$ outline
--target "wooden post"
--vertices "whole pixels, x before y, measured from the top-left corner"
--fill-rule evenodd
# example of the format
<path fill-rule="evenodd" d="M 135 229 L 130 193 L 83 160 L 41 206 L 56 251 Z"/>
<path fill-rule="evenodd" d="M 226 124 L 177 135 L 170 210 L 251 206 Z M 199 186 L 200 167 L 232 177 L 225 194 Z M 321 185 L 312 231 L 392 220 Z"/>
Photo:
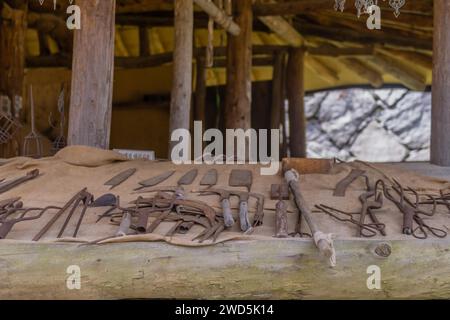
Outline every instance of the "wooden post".
<path fill-rule="evenodd" d="M 275 53 L 273 70 L 272 91 L 272 96 L 271 119 L 271 129 L 279 129 L 281 120 L 282 108 L 284 104 L 284 97 L 283 78 L 284 70 L 285 56 L 284 52 Z"/>
<path fill-rule="evenodd" d="M 252 0 L 241 0 L 234 1 L 236 17 L 236 21 L 241 30 L 239 36 L 228 36 L 227 76 L 225 124 L 227 129 L 233 129 L 237 128 L 248 129 L 251 127 L 251 94 L 252 48 L 252 27 L 253 23 L 252 4 Z"/>
<path fill-rule="evenodd" d="M 300 48 L 293 48 L 290 50 L 287 70 L 287 95 L 289 102 L 290 134 L 290 147 L 291 157 L 306 157 L 306 121 L 304 109 L 304 49 Z"/>
<path fill-rule="evenodd" d="M 170 118 L 170 135 L 174 130 L 183 128 L 189 130 L 190 117 L 191 111 L 192 83 L 192 69 L 193 47 L 193 26 L 194 14 L 192 1 L 180 0 L 175 0 L 174 8 L 175 20 L 175 44 L 173 58 L 173 76 L 171 97 Z M 169 150 L 169 159 L 171 156 L 171 151 L 176 142 L 171 142 Z"/>
<path fill-rule="evenodd" d="M 448 31 L 450 28 L 450 2 L 447 0 L 436 0 L 434 3 L 434 39 L 433 60 L 432 99 L 432 115 L 431 138 L 431 163 L 443 166 L 450 166 L 450 93 L 449 89 L 450 85 L 450 35 Z"/>
<path fill-rule="evenodd" d="M 109 147 L 112 105 L 114 58 L 115 14 L 116 0 L 110 0 L 94 1 L 90 0 L 78 0 L 77 4 L 81 7 L 81 29 L 75 31 L 72 70 L 72 81 L 68 141 L 70 145 L 85 145 L 107 149 Z"/>
<path fill-rule="evenodd" d="M 23 10 L 13 9 L 5 5 L 2 9 L 0 6 L 0 93 L 8 96 L 13 106 L 16 100 L 16 96 L 22 98 L 23 83 L 24 79 L 25 57 L 25 38 L 27 27 L 27 14 L 26 5 L 23 6 Z"/>
<path fill-rule="evenodd" d="M 207 92 L 206 79 L 207 71 L 204 57 L 197 57 L 196 62 L 196 68 L 197 66 L 196 75 L 196 79 L 195 102 L 195 110 L 194 119 L 197 121 L 202 121 L 204 129 L 205 127 L 205 116 L 206 96 Z"/>
<path fill-rule="evenodd" d="M 139 36 L 140 56 L 142 57 L 146 57 L 150 56 L 150 46 L 148 30 L 147 26 L 139 26 Z"/>

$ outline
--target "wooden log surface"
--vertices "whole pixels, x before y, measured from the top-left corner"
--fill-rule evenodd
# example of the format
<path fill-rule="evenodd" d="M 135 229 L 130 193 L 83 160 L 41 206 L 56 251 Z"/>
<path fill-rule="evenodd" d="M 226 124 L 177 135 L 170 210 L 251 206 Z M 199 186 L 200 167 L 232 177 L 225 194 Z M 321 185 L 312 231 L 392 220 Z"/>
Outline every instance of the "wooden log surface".
<path fill-rule="evenodd" d="M 227 15 L 224 11 L 216 6 L 213 1 L 205 0 L 194 0 L 195 4 L 207 13 L 215 22 L 232 35 L 236 36 L 240 34 L 240 29 L 239 25 L 235 23 L 231 17 Z"/>
<path fill-rule="evenodd" d="M 449 88 L 450 84 L 450 36 L 449 32 L 450 24 L 450 2 L 443 0 L 438 0 L 434 2 L 434 22 L 435 26 L 434 33 L 434 59 L 433 72 L 432 109 L 431 144 L 431 163 L 443 166 L 450 166 L 450 137 L 449 133 L 450 127 L 450 92 Z"/>
<path fill-rule="evenodd" d="M 225 121 L 225 128 L 230 129 L 238 128 L 247 129 L 251 128 L 251 106 L 252 96 L 251 91 L 252 85 L 251 81 L 252 59 L 252 33 L 253 29 L 252 0 L 242 0 L 234 2 L 235 7 L 236 21 L 241 29 L 239 36 L 228 38 L 227 71 L 227 78 L 226 97 L 225 102 L 226 106 Z"/>
<path fill-rule="evenodd" d="M 76 244 L 15 243 L 10 241 L 1 241 L 0 246 L 0 299 L 113 299 L 136 298 L 235 299 L 346 299 L 450 298 L 450 277 L 448 271 L 450 260 L 450 240 L 391 240 L 387 241 L 339 239 L 334 241 L 337 254 L 337 266 L 333 268 L 328 267 L 310 239 L 276 239 L 267 241 L 244 241 L 230 242 L 210 247 L 188 248 L 159 243 L 128 243 L 97 246 L 80 246 Z M 67 268 L 74 265 L 81 267 L 81 290 L 68 290 L 66 284 L 68 277 Z M 381 290 L 368 290 L 367 285 L 367 267 L 376 265 L 381 270 Z M 390 249 L 391 253 L 388 257 L 383 257 Z"/>
<path fill-rule="evenodd" d="M 193 1 L 175 0 L 175 28 L 173 62 L 173 76 L 170 111 L 170 121 L 169 142 L 171 133 L 177 129 L 189 129 L 191 110 L 192 82 L 193 37 Z M 169 159 L 171 156 L 171 152 L 174 142 L 170 142 L 169 153 Z"/>
<path fill-rule="evenodd" d="M 112 105 L 114 58 L 115 12 L 115 0 L 100 1 L 80 0 L 78 3 L 83 17 L 81 30 L 76 30 L 74 38 L 74 49 L 72 69 L 72 78 L 68 141 L 72 145 L 87 145 L 105 149 L 109 148 Z"/>
<path fill-rule="evenodd" d="M 292 157 L 306 157 L 306 119 L 304 107 L 304 50 L 301 48 L 294 48 L 290 51 L 289 56 L 287 70 L 287 96 L 289 103 L 290 133 L 290 149 Z"/>

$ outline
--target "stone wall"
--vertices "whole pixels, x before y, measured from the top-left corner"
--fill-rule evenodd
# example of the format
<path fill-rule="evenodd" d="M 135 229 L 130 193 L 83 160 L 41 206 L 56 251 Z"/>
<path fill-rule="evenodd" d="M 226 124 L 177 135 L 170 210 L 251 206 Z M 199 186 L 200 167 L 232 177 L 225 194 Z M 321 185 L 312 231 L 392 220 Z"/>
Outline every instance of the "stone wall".
<path fill-rule="evenodd" d="M 314 93 L 306 96 L 305 103 L 308 122 L 307 132 L 309 157 L 330 158 L 336 157 L 342 160 L 348 160 L 357 159 L 376 162 L 429 161 L 430 142 L 431 106 L 431 92 L 413 92 L 402 88 L 373 90 L 369 89 L 348 89 Z"/>

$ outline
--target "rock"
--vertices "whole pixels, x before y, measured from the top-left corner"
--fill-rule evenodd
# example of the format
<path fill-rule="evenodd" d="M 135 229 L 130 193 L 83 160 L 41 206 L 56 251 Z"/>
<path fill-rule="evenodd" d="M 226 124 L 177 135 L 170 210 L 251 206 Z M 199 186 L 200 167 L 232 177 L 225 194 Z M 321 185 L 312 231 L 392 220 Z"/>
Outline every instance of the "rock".
<path fill-rule="evenodd" d="M 319 93 L 314 93 L 310 95 L 305 96 L 305 114 L 307 118 L 308 119 L 313 118 L 318 112 L 320 108 L 322 103 L 329 93 L 327 92 L 317 92 Z"/>
<path fill-rule="evenodd" d="M 408 149 L 399 142 L 395 135 L 387 131 L 376 121 L 372 121 L 358 137 L 355 141 L 350 150 L 359 160 L 375 162 L 402 162 L 408 154 Z"/>
<path fill-rule="evenodd" d="M 375 96 L 379 101 L 379 105 L 383 107 L 384 108 L 394 108 L 397 103 L 408 91 L 407 89 L 403 89 L 400 88 L 396 89 L 382 89 L 374 90 L 373 92 Z"/>
<path fill-rule="evenodd" d="M 420 149 L 427 148 L 429 145 L 431 130 L 431 93 L 413 92 L 409 92 L 397 104 L 395 108 L 384 111 L 378 118 L 382 122 L 383 122 L 386 128 L 399 136 L 401 142 L 406 145 L 411 149 Z"/>
<path fill-rule="evenodd" d="M 376 102 L 370 90 L 356 89 L 350 89 L 341 91 L 333 91 L 323 101 L 319 111 L 318 116 L 322 128 L 339 148 L 342 148 L 349 143 L 356 132 L 361 128 L 377 107 Z"/>
<path fill-rule="evenodd" d="M 415 150 L 411 151 L 406 161 L 411 162 L 415 161 L 419 162 L 423 162 L 426 161 L 426 162 L 430 161 L 430 149 L 424 149 L 420 150 Z"/>

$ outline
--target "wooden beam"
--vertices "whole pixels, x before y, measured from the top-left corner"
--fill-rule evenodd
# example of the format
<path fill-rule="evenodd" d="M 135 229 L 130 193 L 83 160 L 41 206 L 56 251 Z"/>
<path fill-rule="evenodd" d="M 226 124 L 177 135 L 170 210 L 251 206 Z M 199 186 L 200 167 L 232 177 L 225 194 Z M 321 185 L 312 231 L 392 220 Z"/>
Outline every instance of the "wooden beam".
<path fill-rule="evenodd" d="M 214 21 L 216 23 L 229 33 L 235 36 L 239 35 L 240 31 L 240 27 L 235 23 L 231 17 L 227 15 L 224 11 L 216 6 L 213 1 L 205 0 L 194 0 L 195 4 L 207 13 Z"/>
<path fill-rule="evenodd" d="M 409 51 L 387 48 L 377 48 L 376 50 L 390 56 L 395 58 L 399 58 L 412 63 L 419 66 L 423 67 L 423 68 L 431 70 L 433 67 L 432 57 L 428 55 L 418 52 Z"/>
<path fill-rule="evenodd" d="M 16 97 L 22 98 L 23 91 L 25 60 L 25 41 L 27 26 L 27 18 L 26 7 L 19 9 L 13 9 L 5 5 L 2 9 L 0 6 L 0 94 L 4 94 L 8 96 L 13 104 L 17 100 Z"/>
<path fill-rule="evenodd" d="M 60 17 L 53 14 L 39 13 L 30 12 L 28 15 L 28 26 L 46 34 L 50 35 L 58 44 L 61 50 L 67 53 L 72 52 L 73 44 L 73 32 L 67 29 L 66 22 Z"/>
<path fill-rule="evenodd" d="M 450 2 L 446 0 L 434 0 L 434 59 L 433 71 L 432 94 L 432 115 L 431 138 L 431 163 L 442 166 L 450 166 L 450 89 L 450 36 L 449 32 L 450 26 Z"/>
<path fill-rule="evenodd" d="M 374 50 L 373 46 L 368 45 L 363 47 L 353 47 L 341 48 L 333 45 L 325 44 L 317 47 L 313 47 L 309 46 L 305 49 L 309 55 L 320 56 L 338 57 L 342 57 L 349 56 L 347 57 L 362 56 L 372 56 Z"/>
<path fill-rule="evenodd" d="M 173 75 L 170 110 L 170 134 L 178 129 L 185 129 L 189 130 L 190 126 L 192 87 L 192 70 L 193 48 L 193 31 L 194 27 L 193 20 L 193 16 L 194 10 L 192 1 L 180 0 L 174 0 L 175 30 L 173 61 Z M 175 142 L 171 141 L 169 149 L 169 160 L 171 157 L 171 152 Z"/>
<path fill-rule="evenodd" d="M 305 58 L 306 66 L 312 69 L 317 76 L 321 78 L 325 81 L 330 84 L 334 84 L 338 81 L 340 80 L 339 76 L 337 71 L 318 58 L 313 57 L 306 54 Z"/>
<path fill-rule="evenodd" d="M 236 37 L 228 37 L 227 74 L 225 120 L 225 126 L 228 130 L 237 128 L 248 129 L 251 127 L 251 107 L 252 95 L 251 91 L 252 49 L 252 33 L 253 29 L 252 0 L 240 0 L 234 2 L 236 14 L 236 20 L 242 32 Z"/>
<path fill-rule="evenodd" d="M 303 14 L 306 12 L 319 9 L 324 9 L 330 6 L 330 0 L 298 0 L 296 1 L 290 1 L 274 3 L 267 3 L 257 2 L 253 5 L 253 9 L 255 16 L 261 17 L 266 16 L 277 16 L 292 15 Z"/>
<path fill-rule="evenodd" d="M 373 59 L 374 63 L 379 67 L 386 73 L 390 74 L 396 78 L 408 88 L 412 90 L 419 91 L 424 91 L 426 87 L 426 79 L 424 75 L 415 71 L 410 68 L 403 65 L 400 60 L 391 57 L 379 52 L 375 52 Z"/>
<path fill-rule="evenodd" d="M 205 126 L 206 114 L 205 110 L 206 106 L 206 98 L 207 90 L 206 81 L 207 73 L 206 62 L 204 58 L 196 58 L 196 79 L 195 100 L 195 104 L 194 121 L 202 121 L 204 128 Z"/>
<path fill-rule="evenodd" d="M 284 104 L 284 93 L 285 91 L 283 86 L 284 82 L 283 78 L 284 74 L 285 64 L 285 54 L 280 52 L 275 55 L 273 61 L 273 69 L 272 92 L 271 117 L 271 129 L 280 129 L 281 120 L 281 116 Z"/>
<path fill-rule="evenodd" d="M 109 148 L 112 105 L 113 78 L 114 62 L 115 9 L 115 0 L 92 1 L 88 0 L 78 0 L 76 4 L 80 6 L 83 19 L 82 29 L 75 31 L 72 71 L 72 79 L 68 139 L 70 145 L 86 145 L 105 149 Z"/>
<path fill-rule="evenodd" d="M 290 45 L 294 47 L 299 47 L 303 45 L 304 41 L 303 37 L 299 34 L 297 30 L 287 21 L 283 18 L 278 16 L 269 16 L 265 17 L 259 17 L 259 20 L 269 28 L 270 30 L 276 34 L 283 40 Z"/>
<path fill-rule="evenodd" d="M 360 77 L 366 80 L 375 88 L 380 88 L 383 84 L 383 77 L 378 71 L 371 67 L 366 63 L 356 58 L 351 58 L 345 57 L 347 58 L 341 58 L 339 61 L 344 64 L 347 68 L 349 70 L 359 77 Z"/>
<path fill-rule="evenodd" d="M 289 52 L 289 56 L 287 68 L 287 96 L 289 103 L 290 142 L 290 157 L 306 158 L 306 120 L 304 108 L 304 50 L 301 48 L 294 48 Z"/>
<path fill-rule="evenodd" d="M 140 26 L 139 29 L 139 42 L 140 56 L 142 57 L 146 57 L 150 56 L 150 44 L 149 39 L 148 28 L 145 26 Z"/>

